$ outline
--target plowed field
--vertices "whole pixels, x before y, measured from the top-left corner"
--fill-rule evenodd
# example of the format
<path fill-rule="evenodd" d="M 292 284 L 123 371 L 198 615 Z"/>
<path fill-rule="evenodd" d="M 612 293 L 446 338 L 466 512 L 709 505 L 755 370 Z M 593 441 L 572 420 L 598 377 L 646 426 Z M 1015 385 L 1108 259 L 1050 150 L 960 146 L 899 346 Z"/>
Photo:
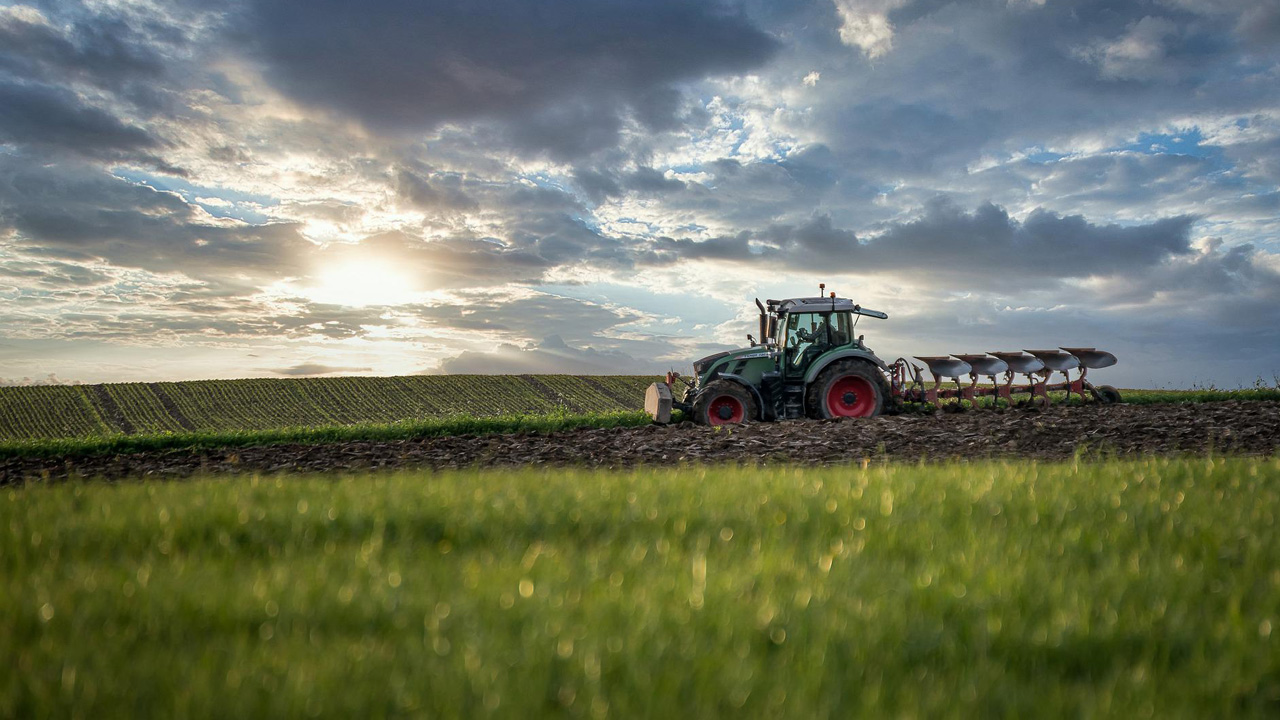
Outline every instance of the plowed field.
<path fill-rule="evenodd" d="M 1052 460 L 1070 458 L 1078 452 L 1124 455 L 1196 453 L 1271 454 L 1280 449 L 1280 401 L 1253 401 L 1192 404 L 1054 406 L 1043 412 L 1022 409 L 978 411 L 930 416 L 907 415 L 861 420 L 760 423 L 725 429 L 686 424 L 534 434 L 437 437 L 401 441 L 259 446 L 220 450 L 182 450 L 82 457 L 0 459 L 0 484 L 40 478 L 93 477 L 116 478 L 151 476 L 178 478 L 201 472 L 245 472 L 318 471 L 411 467 L 440 468 L 539 465 L 544 464 L 618 468 L 703 461 L 771 464 L 780 462 L 819 465 L 866 461 L 1006 457 Z"/>

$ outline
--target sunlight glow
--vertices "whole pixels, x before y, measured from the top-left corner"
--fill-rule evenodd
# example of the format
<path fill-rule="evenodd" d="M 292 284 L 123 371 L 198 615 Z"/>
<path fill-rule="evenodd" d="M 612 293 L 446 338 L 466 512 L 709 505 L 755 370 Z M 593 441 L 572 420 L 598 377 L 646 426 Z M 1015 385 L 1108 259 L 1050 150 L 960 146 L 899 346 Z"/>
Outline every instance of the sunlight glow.
<path fill-rule="evenodd" d="M 383 305 L 400 305 L 415 301 L 418 297 L 410 278 L 387 261 L 358 259 L 331 266 L 319 272 L 317 277 L 319 284 L 306 290 L 305 294 L 315 301 L 352 307 L 361 307 Z"/>

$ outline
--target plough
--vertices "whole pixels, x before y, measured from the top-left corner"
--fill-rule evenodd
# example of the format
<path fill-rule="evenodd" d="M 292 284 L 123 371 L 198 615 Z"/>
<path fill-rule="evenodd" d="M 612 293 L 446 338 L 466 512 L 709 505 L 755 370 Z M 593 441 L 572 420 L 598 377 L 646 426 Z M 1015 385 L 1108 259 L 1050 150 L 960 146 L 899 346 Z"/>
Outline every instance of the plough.
<path fill-rule="evenodd" d="M 891 396 L 902 402 L 916 402 L 941 407 L 944 399 L 977 405 L 979 398 L 988 397 L 1014 404 L 1014 395 L 1027 395 L 1029 403 L 1046 407 L 1050 401 L 1050 392 L 1065 392 L 1069 400 L 1074 393 L 1082 402 L 1090 398 L 1106 403 L 1120 402 L 1119 392 L 1109 385 L 1095 386 L 1087 378 L 1087 370 L 1105 368 L 1117 364 L 1114 354 L 1093 348 L 1064 347 L 1053 350 L 1032 350 L 944 356 L 913 356 L 927 367 L 932 378 L 931 385 L 923 376 L 923 368 L 902 357 L 889 366 Z M 1063 382 L 1051 383 L 1054 373 L 1062 373 Z M 945 379 L 955 382 L 955 388 L 942 388 Z M 1014 384 L 1019 374 L 1026 380 L 1020 384 Z M 989 384 L 979 385 L 981 377 L 988 378 Z M 1073 380 L 1070 374 L 1074 369 L 1079 375 Z M 970 379 L 967 385 L 961 384 L 964 377 Z"/>

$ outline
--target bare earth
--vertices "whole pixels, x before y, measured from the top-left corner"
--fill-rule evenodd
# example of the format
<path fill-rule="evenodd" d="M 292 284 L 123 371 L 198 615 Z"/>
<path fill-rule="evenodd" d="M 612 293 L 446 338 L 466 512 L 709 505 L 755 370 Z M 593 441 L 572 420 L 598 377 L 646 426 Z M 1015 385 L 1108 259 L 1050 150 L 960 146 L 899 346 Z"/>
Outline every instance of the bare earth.
<path fill-rule="evenodd" d="M 32 480 L 78 477 L 117 479 L 144 476 L 178 478 L 201 473 L 336 471 L 394 468 L 508 467 L 545 464 L 620 468 L 702 461 L 721 462 L 827 464 L 864 461 L 1007 457 L 1053 460 L 1072 457 L 1077 451 L 1121 455 L 1207 453 L 1270 455 L 1280 450 L 1280 401 L 1238 401 L 1201 404 L 1055 406 L 1043 412 L 1023 409 L 883 417 L 870 420 L 806 421 L 750 424 L 729 429 L 700 427 L 692 424 L 578 431 L 551 434 L 461 436 L 387 442 L 357 442 L 316 445 L 280 445 L 212 450 L 179 450 L 72 458 L 12 458 L 0 460 L 0 485 Z"/>

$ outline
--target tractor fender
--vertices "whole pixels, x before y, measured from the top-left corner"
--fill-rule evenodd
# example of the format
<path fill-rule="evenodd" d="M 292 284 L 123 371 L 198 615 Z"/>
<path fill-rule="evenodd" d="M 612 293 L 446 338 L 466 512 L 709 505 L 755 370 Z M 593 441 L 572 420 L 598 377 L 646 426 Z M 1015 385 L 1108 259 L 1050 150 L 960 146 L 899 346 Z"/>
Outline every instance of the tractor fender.
<path fill-rule="evenodd" d="M 883 372 L 888 373 L 889 369 L 887 365 L 873 353 L 863 350 L 847 349 L 832 352 L 822 357 L 810 367 L 805 376 L 806 385 L 812 383 L 823 369 L 833 362 L 844 359 L 856 358 L 868 361 L 880 368 Z"/>
<path fill-rule="evenodd" d="M 732 381 L 744 387 L 751 395 L 755 401 L 762 415 L 765 407 L 762 396 L 757 388 L 744 378 L 736 374 L 722 373 L 714 373 L 712 377 L 716 380 L 724 379 Z M 688 404 L 691 406 L 696 402 L 696 398 Z"/>

